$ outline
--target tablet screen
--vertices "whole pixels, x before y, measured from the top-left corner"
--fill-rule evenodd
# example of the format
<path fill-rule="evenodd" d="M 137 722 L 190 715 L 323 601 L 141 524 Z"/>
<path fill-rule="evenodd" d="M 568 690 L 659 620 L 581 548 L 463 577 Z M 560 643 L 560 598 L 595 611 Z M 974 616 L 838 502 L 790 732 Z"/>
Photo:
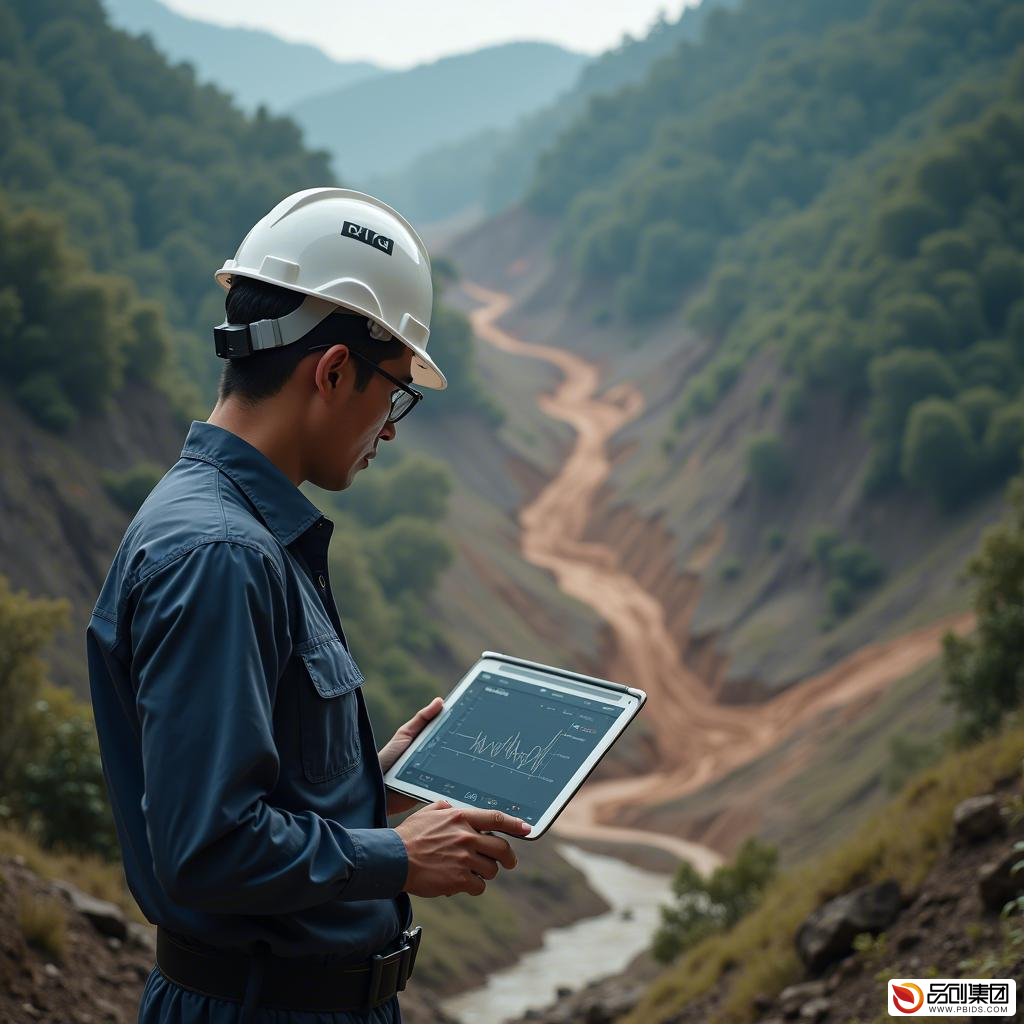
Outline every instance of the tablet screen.
<path fill-rule="evenodd" d="M 531 684 L 503 674 L 485 671 L 476 676 L 455 704 L 450 715 L 401 768 L 396 779 L 475 806 L 494 808 L 536 823 L 623 712 L 624 708 L 563 690 Z"/>

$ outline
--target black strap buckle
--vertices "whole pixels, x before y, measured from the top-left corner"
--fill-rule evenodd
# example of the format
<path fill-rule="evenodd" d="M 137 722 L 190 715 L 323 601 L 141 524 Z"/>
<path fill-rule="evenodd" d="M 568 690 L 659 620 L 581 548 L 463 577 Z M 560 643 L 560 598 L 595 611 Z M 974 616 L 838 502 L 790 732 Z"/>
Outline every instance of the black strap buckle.
<path fill-rule="evenodd" d="M 214 328 L 215 351 L 218 357 L 226 359 L 242 358 L 252 355 L 253 351 L 251 331 L 250 325 L 238 325 L 225 322 Z"/>
<path fill-rule="evenodd" d="M 392 997 L 396 992 L 404 990 L 408 979 L 412 973 L 421 937 L 422 927 L 418 926 L 412 930 L 404 932 L 405 943 L 398 949 L 388 954 L 377 954 L 372 957 L 368 997 L 368 1008 L 374 1008 Z M 394 985 L 384 984 L 385 970 L 394 977 Z"/>

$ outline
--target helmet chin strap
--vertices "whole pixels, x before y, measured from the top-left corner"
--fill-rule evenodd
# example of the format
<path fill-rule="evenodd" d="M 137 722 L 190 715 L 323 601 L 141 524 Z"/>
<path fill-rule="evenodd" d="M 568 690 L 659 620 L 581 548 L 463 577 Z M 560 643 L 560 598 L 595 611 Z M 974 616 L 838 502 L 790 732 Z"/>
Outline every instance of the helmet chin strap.
<path fill-rule="evenodd" d="M 332 313 L 339 310 L 338 304 L 313 296 L 307 296 L 297 309 L 279 319 L 266 319 L 245 325 L 230 324 L 226 321 L 214 329 L 217 354 L 223 358 L 240 358 L 257 352 L 290 345 L 304 337 Z M 376 322 L 367 318 L 369 335 L 375 340 L 387 341 L 392 339 L 392 334 Z"/>

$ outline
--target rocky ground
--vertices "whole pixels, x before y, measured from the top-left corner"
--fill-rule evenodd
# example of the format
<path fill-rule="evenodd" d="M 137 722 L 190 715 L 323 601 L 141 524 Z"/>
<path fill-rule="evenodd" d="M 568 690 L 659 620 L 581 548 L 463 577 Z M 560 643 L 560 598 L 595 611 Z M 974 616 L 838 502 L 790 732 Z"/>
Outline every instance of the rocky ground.
<path fill-rule="evenodd" d="M 22 857 L 1 857 L 0 862 L 0 1024 L 129 1024 L 136 1021 L 142 988 L 155 960 L 155 929 L 128 920 L 117 906 L 90 897 L 66 883 L 43 880 L 27 867 Z M 413 978 L 401 998 L 404 1024 L 456 1024 L 442 1013 L 432 995 L 417 989 Z"/>
<path fill-rule="evenodd" d="M 1024 854 L 1013 850 L 1014 843 L 1024 840 L 1024 785 L 1019 777 L 1005 780 L 990 794 L 980 794 L 958 806 L 945 846 L 924 882 L 914 892 L 903 892 L 895 881 L 868 885 L 835 898 L 808 918 L 793 939 L 807 973 L 802 981 L 777 993 L 759 993 L 750 1009 L 750 1019 L 765 1024 L 872 1024 L 890 1019 L 886 1009 L 886 980 L 891 978 L 940 977 L 1009 977 L 1018 980 L 1018 1013 L 1012 1020 L 1024 1021 L 1020 988 L 1024 980 L 1024 919 L 1002 920 L 998 911 L 1015 892 L 1024 892 L 1024 873 L 1011 874 L 1011 868 Z M 614 1024 L 627 1018 L 660 969 L 645 955 L 623 972 L 574 992 L 566 990 L 556 1005 L 526 1014 L 517 1024 Z M 709 1024 L 730 984 L 728 973 L 714 988 L 663 1024 Z M 946 1019 L 1006 1020 L 1010 1018 L 979 1017 Z"/>

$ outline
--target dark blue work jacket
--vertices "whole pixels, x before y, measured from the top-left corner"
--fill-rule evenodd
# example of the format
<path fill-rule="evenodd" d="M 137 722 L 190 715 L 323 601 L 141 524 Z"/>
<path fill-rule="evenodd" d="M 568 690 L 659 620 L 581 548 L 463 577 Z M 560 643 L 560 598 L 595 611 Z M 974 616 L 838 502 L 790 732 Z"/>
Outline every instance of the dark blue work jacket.
<path fill-rule="evenodd" d="M 333 525 L 268 458 L 238 436 L 212 424 L 195 421 L 178 461 L 153 490 L 125 532 L 86 630 L 91 691 L 104 768 L 130 889 L 148 920 L 216 946 L 252 951 L 263 941 L 279 956 L 327 954 L 339 963 L 360 961 L 389 945 L 411 921 L 410 899 L 401 891 L 409 866 L 404 842 L 387 824 L 383 778 L 360 684 L 364 678 L 349 652 L 328 579 L 327 551 Z"/>

